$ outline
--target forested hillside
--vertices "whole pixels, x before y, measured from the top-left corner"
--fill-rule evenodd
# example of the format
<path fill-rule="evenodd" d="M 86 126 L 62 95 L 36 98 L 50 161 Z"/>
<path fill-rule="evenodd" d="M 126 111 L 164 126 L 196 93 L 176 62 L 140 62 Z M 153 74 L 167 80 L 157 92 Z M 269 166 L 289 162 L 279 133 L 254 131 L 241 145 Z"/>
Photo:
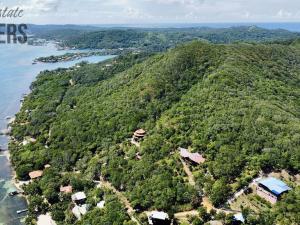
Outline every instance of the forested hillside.
<path fill-rule="evenodd" d="M 33 34 L 37 37 L 46 39 L 62 41 L 62 45 L 70 47 L 80 48 L 105 49 L 130 48 L 139 49 L 139 50 L 159 52 L 176 46 L 181 43 L 194 40 L 205 40 L 212 43 L 232 43 L 241 41 L 246 42 L 265 42 L 289 40 L 299 37 L 300 34 L 281 29 L 273 30 L 264 29 L 256 26 L 245 26 L 226 28 L 210 28 L 206 27 L 194 28 L 147 28 L 119 28 L 107 29 L 98 27 L 82 27 L 78 26 L 52 27 L 46 29 L 41 26 L 33 26 L 31 29 Z"/>
<path fill-rule="evenodd" d="M 35 194 L 43 194 L 51 205 L 43 206 L 50 209 L 54 218 L 64 224 L 72 224 L 75 220 L 70 214 L 70 199 L 58 200 L 59 186 L 71 183 L 77 191 L 84 190 L 88 195 L 88 200 L 92 208 L 79 224 L 97 224 L 101 221 L 105 224 L 130 224 L 128 215 L 111 193 L 100 193 L 91 182 L 102 177 L 127 196 L 132 206 L 140 212 L 156 209 L 167 211 L 172 215 L 177 212 L 199 208 L 203 196 L 207 196 L 216 207 L 222 206 L 233 192 L 246 185 L 261 171 L 270 171 L 278 169 L 286 169 L 293 173 L 299 173 L 300 165 L 300 50 L 296 41 L 292 45 L 268 44 L 240 44 L 218 45 L 195 41 L 178 47 L 169 51 L 151 56 L 134 54 L 118 57 L 110 61 L 93 65 L 82 64 L 80 68 L 64 69 L 42 72 L 31 87 L 32 92 L 26 99 L 13 127 L 14 140 L 10 144 L 13 164 L 16 168 L 18 178 L 26 180 L 30 171 L 44 168 L 47 163 L 51 166 L 41 180 L 33 182 L 25 190 L 30 195 L 31 207 L 28 223 L 38 214 L 34 206 L 41 206 L 41 199 L 36 199 Z M 282 215 L 289 212 L 289 221 L 281 224 L 289 224 L 297 219 L 297 211 L 288 204 L 299 197 L 299 190 L 290 191 L 289 201 L 272 211 L 265 212 L 252 218 L 253 224 L 272 224 L 283 221 Z M 177 147 L 184 147 L 203 154 L 206 159 L 205 163 L 192 167 L 196 185 L 189 185 L 177 152 Z M 131 144 L 129 139 L 137 128 L 145 129 L 147 134 L 140 147 Z M 97 199 L 104 194 L 108 200 L 109 208 L 101 213 L 94 207 Z M 19 145 L 27 137 L 35 138 L 37 142 L 26 145 Z M 107 68 L 106 63 L 112 64 Z"/>

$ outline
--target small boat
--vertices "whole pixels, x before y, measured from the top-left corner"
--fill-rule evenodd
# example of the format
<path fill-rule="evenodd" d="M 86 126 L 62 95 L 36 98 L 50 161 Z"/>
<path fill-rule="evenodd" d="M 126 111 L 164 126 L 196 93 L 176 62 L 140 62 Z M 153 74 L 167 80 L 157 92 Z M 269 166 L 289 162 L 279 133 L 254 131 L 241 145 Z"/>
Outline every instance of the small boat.
<path fill-rule="evenodd" d="M 20 214 L 28 211 L 28 209 L 25 209 L 21 210 L 17 210 L 17 214 Z"/>
<path fill-rule="evenodd" d="M 19 194 L 19 192 L 17 191 L 11 191 L 10 193 L 9 191 L 9 196 L 11 196 L 11 197 Z"/>

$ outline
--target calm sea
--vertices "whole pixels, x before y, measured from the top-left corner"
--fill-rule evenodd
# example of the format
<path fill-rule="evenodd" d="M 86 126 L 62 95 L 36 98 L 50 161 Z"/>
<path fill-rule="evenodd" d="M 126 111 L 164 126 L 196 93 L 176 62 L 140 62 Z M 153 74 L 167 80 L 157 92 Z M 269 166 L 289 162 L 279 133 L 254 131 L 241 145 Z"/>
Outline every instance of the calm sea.
<path fill-rule="evenodd" d="M 21 95 L 28 93 L 30 84 L 35 78 L 39 72 L 46 69 L 50 70 L 60 67 L 70 67 L 83 60 L 86 60 L 92 63 L 102 61 L 112 57 L 113 56 L 93 56 L 78 60 L 67 62 L 63 62 L 52 64 L 40 64 L 32 65 L 32 62 L 36 57 L 54 55 L 58 55 L 66 53 L 66 51 L 57 51 L 54 45 L 40 46 L 18 45 L 11 44 L 11 45 L 2 44 L 0 47 L 1 54 L 0 55 L 0 130 L 6 128 L 7 124 L 6 116 L 12 116 L 19 111 Z M 26 201 L 22 198 L 17 196 L 9 198 L 8 193 L 15 188 L 14 187 L 11 181 L 12 175 L 11 167 L 5 152 L 0 152 L 0 225 L 19 225 L 21 220 L 24 215 L 17 215 L 15 211 L 27 208 Z M 7 138 L 3 136 L 0 136 L 0 145 L 4 149 L 7 145 Z"/>

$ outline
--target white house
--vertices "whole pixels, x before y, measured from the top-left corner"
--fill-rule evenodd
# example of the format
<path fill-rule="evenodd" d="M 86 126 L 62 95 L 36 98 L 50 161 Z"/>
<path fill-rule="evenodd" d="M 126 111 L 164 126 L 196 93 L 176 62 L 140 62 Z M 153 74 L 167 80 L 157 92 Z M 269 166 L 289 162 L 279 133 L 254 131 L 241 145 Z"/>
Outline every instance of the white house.
<path fill-rule="evenodd" d="M 101 202 L 97 203 L 97 207 L 101 209 L 103 209 L 105 205 L 105 201 L 103 200 L 104 201 L 99 201 Z"/>
<path fill-rule="evenodd" d="M 87 205 L 85 204 L 81 206 L 76 205 L 72 210 L 72 212 L 77 219 L 80 220 L 82 216 L 86 214 L 87 212 Z"/>
<path fill-rule="evenodd" d="M 85 202 L 86 198 L 86 196 L 84 192 L 78 192 L 74 194 L 71 196 L 72 201 L 77 204 L 83 204 Z"/>
<path fill-rule="evenodd" d="M 169 216 L 167 213 L 159 211 L 152 211 L 148 216 L 148 221 L 150 225 L 170 225 L 170 221 Z"/>

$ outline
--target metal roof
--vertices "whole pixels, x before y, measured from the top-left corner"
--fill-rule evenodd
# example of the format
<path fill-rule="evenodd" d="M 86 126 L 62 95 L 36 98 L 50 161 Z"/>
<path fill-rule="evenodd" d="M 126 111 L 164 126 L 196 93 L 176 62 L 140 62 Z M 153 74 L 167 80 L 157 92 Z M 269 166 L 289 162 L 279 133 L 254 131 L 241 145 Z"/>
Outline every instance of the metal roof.
<path fill-rule="evenodd" d="M 242 213 L 238 213 L 234 215 L 234 219 L 237 221 L 239 221 L 243 223 L 245 222 L 245 219 Z"/>
<path fill-rule="evenodd" d="M 151 218 L 153 218 L 163 220 L 169 219 L 169 217 L 167 213 L 158 211 L 153 211 L 151 214 Z"/>
<path fill-rule="evenodd" d="M 268 177 L 270 178 L 263 179 L 259 181 L 259 185 L 260 184 L 266 187 L 273 193 L 277 195 L 279 195 L 284 192 L 292 189 L 288 186 L 282 181 L 273 177 Z"/>
<path fill-rule="evenodd" d="M 74 194 L 71 196 L 71 197 L 73 201 L 76 201 L 86 199 L 86 196 L 84 192 L 78 192 Z"/>
<path fill-rule="evenodd" d="M 104 208 L 105 204 L 105 201 L 104 200 L 100 201 L 98 204 L 97 202 L 97 207 L 101 209 Z"/>
<path fill-rule="evenodd" d="M 205 162 L 205 158 L 201 155 L 198 153 L 191 153 L 186 149 L 179 147 L 178 150 L 180 151 L 180 155 L 185 158 L 189 158 L 192 161 L 198 164 L 204 163 Z"/>

